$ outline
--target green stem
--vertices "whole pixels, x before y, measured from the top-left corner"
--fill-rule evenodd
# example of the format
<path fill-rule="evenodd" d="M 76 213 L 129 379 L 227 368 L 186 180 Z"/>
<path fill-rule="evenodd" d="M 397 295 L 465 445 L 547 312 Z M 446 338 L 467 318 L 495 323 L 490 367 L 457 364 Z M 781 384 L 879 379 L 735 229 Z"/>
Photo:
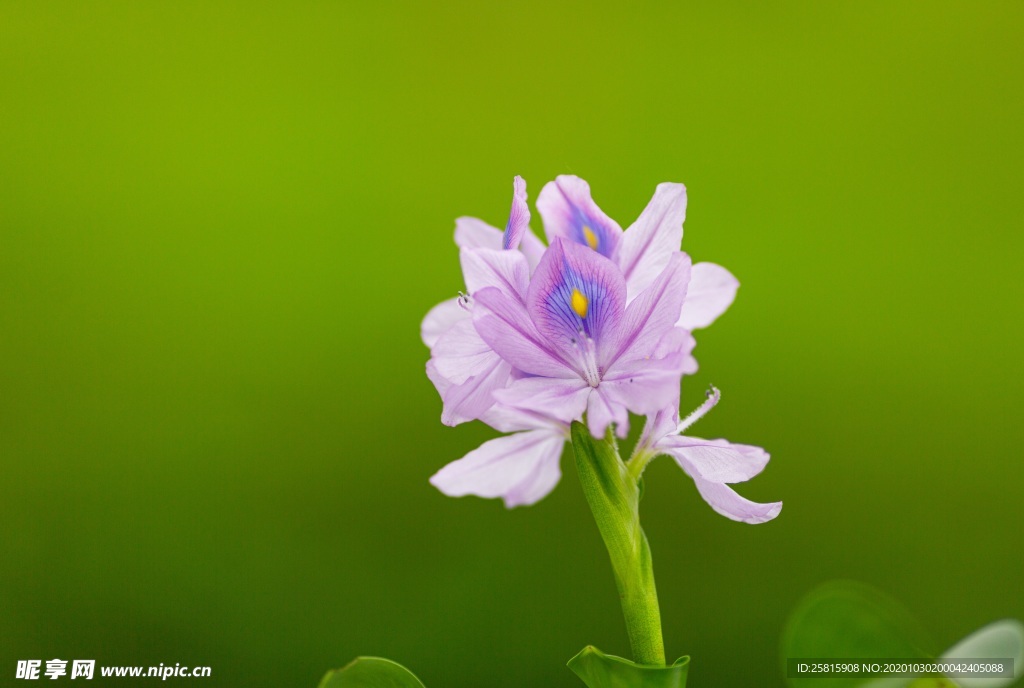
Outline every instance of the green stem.
<path fill-rule="evenodd" d="M 583 424 L 573 423 L 571 434 L 577 467 L 583 490 L 609 554 L 619 593 L 634 660 L 637 664 L 665 666 L 665 658 L 659 609 L 649 545 L 639 522 L 640 485 L 619 456 L 613 440 L 595 440 Z"/>

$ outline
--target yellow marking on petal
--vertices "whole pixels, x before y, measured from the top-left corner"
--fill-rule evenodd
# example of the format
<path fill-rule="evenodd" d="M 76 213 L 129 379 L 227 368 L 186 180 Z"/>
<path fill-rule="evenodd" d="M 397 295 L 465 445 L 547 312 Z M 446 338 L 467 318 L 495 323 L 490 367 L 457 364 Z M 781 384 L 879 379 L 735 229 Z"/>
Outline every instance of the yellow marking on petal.
<path fill-rule="evenodd" d="M 571 305 L 574 311 L 582 318 L 586 318 L 588 311 L 589 302 L 586 296 L 577 289 L 574 289 L 571 298 Z"/>
<path fill-rule="evenodd" d="M 582 229 L 585 239 L 590 248 L 594 250 L 598 250 L 599 241 L 597 235 L 588 226 L 584 225 Z"/>

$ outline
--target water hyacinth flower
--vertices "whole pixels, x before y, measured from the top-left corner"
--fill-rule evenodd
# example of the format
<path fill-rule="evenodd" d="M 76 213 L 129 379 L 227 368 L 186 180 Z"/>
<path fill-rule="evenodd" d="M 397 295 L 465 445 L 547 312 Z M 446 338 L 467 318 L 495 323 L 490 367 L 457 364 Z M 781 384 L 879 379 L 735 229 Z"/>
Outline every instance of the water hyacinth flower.
<path fill-rule="evenodd" d="M 534 503 L 558 483 L 560 451 L 568 436 L 568 423 L 584 419 L 595 438 L 612 426 L 621 437 L 627 433 L 630 413 L 658 418 L 677 406 L 681 376 L 696 372 L 690 329 L 708 325 L 732 302 L 738 283 L 726 269 L 707 263 L 692 265 L 688 256 L 680 251 L 687 196 L 683 184 L 661 184 L 637 221 L 625 233 L 592 201 L 587 183 L 577 177 L 561 176 L 544 187 L 537 202 L 551 246 L 546 249 L 529 228 L 525 181 L 515 178 L 512 206 L 504 232 L 472 217 L 457 220 L 455 236 L 467 292 L 433 308 L 424 320 L 420 333 L 432 352 L 427 373 L 443 399 L 442 421 L 452 426 L 475 418 L 512 435 L 491 441 L 438 472 L 430 481 L 446 494 L 504 498 L 507 506 Z"/>

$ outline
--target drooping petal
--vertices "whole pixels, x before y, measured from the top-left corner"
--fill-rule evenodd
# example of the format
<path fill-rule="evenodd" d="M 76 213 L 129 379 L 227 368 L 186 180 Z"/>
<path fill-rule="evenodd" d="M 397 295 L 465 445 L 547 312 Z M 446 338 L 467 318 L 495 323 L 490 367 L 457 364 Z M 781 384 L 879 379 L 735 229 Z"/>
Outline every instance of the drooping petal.
<path fill-rule="evenodd" d="M 430 482 L 446 495 L 456 497 L 470 494 L 486 498 L 502 497 L 508 508 L 535 503 L 551 492 L 561 478 L 559 462 L 565 438 L 547 430 L 534 430 L 501 437 L 488 441 L 462 458 L 447 465 L 430 478 Z"/>
<path fill-rule="evenodd" d="M 530 221 L 530 213 L 527 203 L 526 183 L 518 174 L 514 179 L 514 190 L 512 204 L 508 221 L 503 235 L 502 248 L 506 250 L 518 248 Z"/>
<path fill-rule="evenodd" d="M 987 625 L 959 642 L 943 654 L 940 661 L 947 661 L 959 659 L 982 663 L 987 659 L 1013 659 L 1014 677 L 994 678 L 957 677 L 956 682 L 963 688 L 1000 688 L 1011 685 L 1024 674 L 1024 625 L 1019 620 L 1005 619 Z"/>
<path fill-rule="evenodd" d="M 443 395 L 442 424 L 453 426 L 480 418 L 495 402 L 494 393 L 507 385 L 511 372 L 511 365 L 495 356 L 490 367 L 476 375 L 469 377 L 462 383 L 452 384 Z"/>
<path fill-rule="evenodd" d="M 599 353 L 604 342 L 613 339 L 622 319 L 625 302 L 625 284 L 620 271 L 611 261 L 585 247 L 557 238 L 546 252 L 532 278 L 527 296 L 527 308 L 537 330 L 552 347 L 561 352 L 565 360 L 577 360 L 584 348 L 584 338 L 594 342 Z"/>
<path fill-rule="evenodd" d="M 678 403 L 682 370 L 686 357 L 678 352 L 659 359 L 637 359 L 630 361 L 619 361 L 605 373 L 599 386 L 606 398 L 639 415 L 655 414 L 660 410 Z"/>
<path fill-rule="evenodd" d="M 704 262 L 693 265 L 689 286 L 678 322 L 679 326 L 689 330 L 707 327 L 731 305 L 734 300 L 739 284 L 738 280 L 725 268 L 713 263 Z"/>
<path fill-rule="evenodd" d="M 576 377 L 569 379 L 559 379 L 539 377 L 517 379 L 504 388 L 495 392 L 495 399 L 504 405 L 525 410 L 567 423 L 581 418 L 586 408 L 592 389 L 585 381 Z"/>
<path fill-rule="evenodd" d="M 716 512 L 733 520 L 751 524 L 758 524 L 772 520 L 781 512 L 782 502 L 764 503 L 756 503 L 746 499 L 739 495 L 727 485 L 708 481 L 696 476 L 692 476 L 699 492 L 703 498 Z"/>
<path fill-rule="evenodd" d="M 421 324 L 421 338 L 426 346 L 433 348 L 440 336 L 457 322 L 471 318 L 470 313 L 459 302 L 459 296 L 436 304 L 425 316 Z"/>
<path fill-rule="evenodd" d="M 657 442 L 656 447 L 674 458 L 688 474 L 708 481 L 720 483 L 735 483 L 747 481 L 761 472 L 769 461 L 769 454 L 760 447 L 731 443 L 722 439 L 709 440 L 677 435 L 670 435 Z"/>
<path fill-rule="evenodd" d="M 503 234 L 501 230 L 477 218 L 465 216 L 457 218 L 454 236 L 456 245 L 460 248 L 485 248 L 497 250 L 502 249 L 502 240 Z"/>
<path fill-rule="evenodd" d="M 525 296 L 529 282 L 529 269 L 526 257 L 520 251 L 485 249 L 464 249 L 460 250 L 460 260 L 466 286 L 471 295 L 482 289 L 489 287 L 496 287 L 522 300 Z"/>
<path fill-rule="evenodd" d="M 610 393 L 609 387 L 602 383 L 599 387 L 593 390 L 589 397 L 587 407 L 587 424 L 592 436 L 599 438 L 603 436 L 608 426 L 613 423 L 616 425 L 616 433 L 620 438 L 624 438 L 628 435 L 629 425 L 628 409 Z"/>
<path fill-rule="evenodd" d="M 683 223 L 685 219 L 687 199 L 685 185 L 678 183 L 662 183 L 657 186 L 654 196 L 636 221 L 624 232 L 618 261 L 626 280 L 628 299 L 632 299 L 646 288 L 664 270 L 674 252 L 679 251 L 683 235 Z"/>
<path fill-rule="evenodd" d="M 473 316 L 473 323 L 483 340 L 503 358 L 516 368 L 528 374 L 556 378 L 577 377 L 576 373 L 559 354 L 549 346 L 530 318 L 525 306 L 518 300 L 493 287 L 480 290 L 475 295 L 475 304 Z"/>
<path fill-rule="evenodd" d="M 610 367 L 619 359 L 631 360 L 650 356 L 663 337 L 672 330 L 678 320 L 690 277 L 690 259 L 685 253 L 677 252 L 671 256 L 668 264 L 655 281 L 627 306 L 621 325 L 616 330 L 606 358 L 602 358 L 602 364 Z"/>
<path fill-rule="evenodd" d="M 438 373 L 454 384 L 460 384 L 470 377 L 479 375 L 489 371 L 500 357 L 479 335 L 471 320 L 463 320 L 456 323 L 438 339 L 431 352 L 431 358 Z"/>
<path fill-rule="evenodd" d="M 590 247 L 609 259 L 616 260 L 622 231 L 618 224 L 604 213 L 591 198 L 589 186 L 584 180 L 572 175 L 563 175 L 545 185 L 536 201 L 537 208 L 543 219 L 549 245 L 559 238 Z"/>

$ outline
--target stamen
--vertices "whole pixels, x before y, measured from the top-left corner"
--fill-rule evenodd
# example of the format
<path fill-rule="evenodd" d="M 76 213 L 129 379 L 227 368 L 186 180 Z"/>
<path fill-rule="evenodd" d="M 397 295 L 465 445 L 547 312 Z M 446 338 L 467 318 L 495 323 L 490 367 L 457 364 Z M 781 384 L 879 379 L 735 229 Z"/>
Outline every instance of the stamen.
<path fill-rule="evenodd" d="M 577 351 L 582 374 L 584 378 L 591 387 L 596 387 L 600 384 L 601 378 L 601 372 L 597 360 L 596 343 L 581 330 L 578 339 L 573 339 L 572 342 Z"/>
<path fill-rule="evenodd" d="M 586 296 L 577 289 L 573 289 L 571 297 L 571 305 L 574 311 L 578 314 L 580 318 L 586 318 L 588 311 L 589 302 Z"/>
<path fill-rule="evenodd" d="M 472 303 L 470 295 L 459 290 L 458 293 L 458 304 L 465 310 L 470 310 L 471 303 Z"/>
<path fill-rule="evenodd" d="M 720 400 L 720 392 L 715 386 L 710 386 L 706 394 L 707 398 L 705 402 L 681 421 L 677 428 L 677 433 L 682 433 L 709 412 Z"/>
<path fill-rule="evenodd" d="M 584 225 L 582 228 L 582 232 L 589 247 L 594 250 L 598 250 L 599 241 L 597 236 L 589 226 Z"/>

